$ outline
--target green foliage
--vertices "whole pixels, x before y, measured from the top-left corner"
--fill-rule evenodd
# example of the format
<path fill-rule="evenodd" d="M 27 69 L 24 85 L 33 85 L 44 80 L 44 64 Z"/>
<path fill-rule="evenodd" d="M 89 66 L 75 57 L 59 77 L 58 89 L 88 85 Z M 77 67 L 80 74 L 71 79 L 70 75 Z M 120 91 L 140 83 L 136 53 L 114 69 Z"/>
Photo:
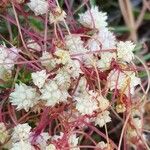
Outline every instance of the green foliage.
<path fill-rule="evenodd" d="M 18 75 L 17 80 L 16 78 L 15 83 L 20 83 L 21 82 L 26 84 L 30 84 L 31 79 L 32 80 L 30 71 L 28 71 L 25 67 L 24 65 L 19 72 Z M 1 84 L 0 85 L 0 89 L 4 89 L 11 88 L 13 83 L 14 83 L 14 77 L 11 78 L 3 83 Z"/>
<path fill-rule="evenodd" d="M 133 12 L 135 16 L 135 17 L 139 16 L 139 15 L 141 11 L 140 9 L 135 8 L 133 11 Z M 150 20 L 150 12 L 145 12 L 143 19 L 146 20 Z"/>
<path fill-rule="evenodd" d="M 114 26 L 112 30 L 114 32 L 121 35 L 125 33 L 129 32 L 129 31 L 128 27 L 124 26 Z"/>
<path fill-rule="evenodd" d="M 32 79 L 31 78 L 31 72 L 27 70 L 25 66 L 23 66 L 21 70 L 19 72 L 18 77 L 16 81 L 17 83 L 21 82 L 27 84 L 29 84 Z"/>
<path fill-rule="evenodd" d="M 40 31 L 44 30 L 44 24 L 39 20 L 31 16 L 30 16 L 28 20 L 31 26 L 35 28 L 36 29 L 38 29 Z"/>

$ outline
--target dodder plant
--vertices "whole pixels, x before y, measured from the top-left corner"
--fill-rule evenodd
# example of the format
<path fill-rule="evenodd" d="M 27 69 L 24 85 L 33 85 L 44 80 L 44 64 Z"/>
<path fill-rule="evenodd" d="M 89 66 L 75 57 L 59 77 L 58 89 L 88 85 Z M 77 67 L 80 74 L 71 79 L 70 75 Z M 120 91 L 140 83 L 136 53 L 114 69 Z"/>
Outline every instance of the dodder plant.
<path fill-rule="evenodd" d="M 65 1 L 69 12 L 65 12 L 60 6 L 58 1 L 34 0 L 28 2 L 15 0 L 6 3 L 9 11 L 4 11 L 1 17 L 9 22 L 9 25 L 13 25 L 17 26 L 20 37 L 19 42 L 7 40 L 1 35 L 4 40 L 0 47 L 0 76 L 3 87 L 1 91 L 0 128 L 0 136 L 1 148 L 7 148 L 13 150 L 68 150 L 91 149 L 109 150 L 122 149 L 126 150 L 132 147 L 136 149 L 148 149 L 145 134 L 143 134 L 143 117 L 144 111 L 143 107 L 146 102 L 146 95 L 149 89 L 149 83 L 145 91 L 140 78 L 138 77 L 138 73 L 142 67 L 136 67 L 133 61 L 136 58 L 141 62 L 148 74 L 146 65 L 138 57 L 134 55 L 135 44 L 130 41 L 121 41 L 117 40 L 114 34 L 109 30 L 106 13 L 99 11 L 98 6 L 91 6 L 90 9 L 86 2 L 87 11 L 78 15 L 78 19 L 74 19 L 70 4 Z M 44 25 L 44 31 L 41 26 L 41 31 L 33 29 L 33 24 L 37 24 Z M 11 26 L 9 26 L 9 33 L 12 34 Z M 136 91 L 134 87 L 138 87 Z"/>

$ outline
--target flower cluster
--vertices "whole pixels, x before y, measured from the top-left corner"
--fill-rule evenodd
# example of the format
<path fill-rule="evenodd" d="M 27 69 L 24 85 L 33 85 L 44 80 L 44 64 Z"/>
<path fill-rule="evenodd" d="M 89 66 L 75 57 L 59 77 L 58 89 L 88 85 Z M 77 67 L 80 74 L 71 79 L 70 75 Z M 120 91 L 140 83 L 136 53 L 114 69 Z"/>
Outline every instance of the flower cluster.
<path fill-rule="evenodd" d="M 23 83 L 18 84 L 20 85 L 16 84 L 15 87 L 15 91 L 10 94 L 10 101 L 12 104 L 13 105 L 17 105 L 17 109 L 16 107 L 17 110 L 25 109 L 26 111 L 30 110 L 28 109 L 31 108 L 36 104 L 37 104 L 39 98 L 38 96 L 38 92 L 37 94 L 36 89 Z"/>
<path fill-rule="evenodd" d="M 46 14 L 49 10 L 49 6 L 48 1 L 44 0 L 32 0 L 27 4 L 31 10 L 36 14 L 34 15 L 38 15 L 36 16 Z M 51 10 L 50 9 L 49 17 L 49 21 L 52 25 L 52 23 L 56 23 L 59 22 L 64 21 L 65 17 L 66 19 L 66 15 L 65 11 L 64 11 L 58 6 L 56 7 Z"/>
<path fill-rule="evenodd" d="M 24 124 L 19 124 L 15 127 L 13 132 L 12 135 L 12 141 L 13 141 L 11 150 L 18 150 L 20 148 L 24 150 L 27 148 L 31 150 L 32 149 L 32 145 L 30 144 L 29 139 L 31 127 L 26 123 Z"/>
<path fill-rule="evenodd" d="M 48 2 L 45 0 L 32 0 L 26 5 L 28 5 L 30 9 L 34 11 L 35 15 L 41 15 L 45 14 L 48 10 Z"/>
<path fill-rule="evenodd" d="M 34 38 L 27 40 L 25 49 L 20 52 L 16 47 L 8 48 L 2 44 L 0 47 L 0 78 L 5 81 L 4 76 L 8 71 L 14 78 L 10 91 L 9 97 L 5 99 L 2 103 L 6 108 L 7 112 L 1 115 L 1 106 L 0 109 L 0 121 L 3 120 L 7 122 L 6 127 L 4 123 L 0 123 L 0 143 L 5 143 L 10 133 L 10 149 L 13 150 L 37 150 L 62 150 L 66 149 L 71 150 L 79 150 L 85 147 L 85 149 L 91 148 L 96 149 L 109 150 L 117 149 L 117 145 L 109 135 L 117 130 L 119 126 L 112 128 L 118 119 L 121 120 L 121 127 L 124 120 L 127 132 L 122 131 L 122 135 L 127 135 L 126 139 L 133 143 L 138 141 L 143 142 L 139 136 L 143 134 L 142 117 L 143 112 L 138 110 L 137 108 L 145 97 L 140 101 L 135 101 L 136 93 L 136 87 L 142 83 L 140 79 L 137 75 L 138 71 L 133 63 L 135 44 L 130 41 L 119 41 L 111 31 L 108 26 L 106 13 L 99 11 L 98 6 L 93 6 L 85 12 L 78 15 L 78 23 L 81 29 L 76 32 L 72 26 L 67 24 L 68 19 L 65 11 L 60 8 L 58 1 L 34 0 L 30 0 L 27 5 L 35 14 L 37 18 L 46 23 L 45 28 L 44 39 L 39 38 L 41 41 L 41 46 Z M 97 137 L 97 142 L 95 142 L 93 137 Z M 29 74 L 25 81 L 26 72 Z M 31 15 L 30 11 L 24 13 Z M 15 66 L 15 61 L 20 62 Z M 44 21 L 43 15 L 47 15 Z M 24 61 L 24 66 L 20 65 Z M 7 130 L 7 126 L 12 130 Z M 8 123 L 6 120 L 10 117 Z M 88 143 L 90 145 L 83 145 Z M 110 128 L 110 134 L 108 131 Z"/>
<path fill-rule="evenodd" d="M 107 25 L 107 21 L 106 23 L 107 18 L 107 14 L 103 12 L 100 12 L 98 9 L 98 7 L 92 7 L 91 9 L 82 14 L 79 14 L 79 22 L 84 26 L 90 28 L 97 28 L 97 29 L 106 27 Z"/>
<path fill-rule="evenodd" d="M 17 59 L 18 54 L 19 50 L 18 49 L 14 47 L 10 48 L 8 48 L 4 45 L 0 45 L 0 79 L 7 80 L 11 77 L 12 69 L 13 71 L 14 64 Z"/>

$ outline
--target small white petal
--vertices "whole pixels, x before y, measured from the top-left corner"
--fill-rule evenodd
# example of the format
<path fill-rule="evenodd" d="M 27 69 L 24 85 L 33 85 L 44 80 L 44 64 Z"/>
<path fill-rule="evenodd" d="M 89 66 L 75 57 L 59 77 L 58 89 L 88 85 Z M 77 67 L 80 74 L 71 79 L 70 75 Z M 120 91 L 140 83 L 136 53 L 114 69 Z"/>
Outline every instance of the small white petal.
<path fill-rule="evenodd" d="M 42 71 L 38 71 L 36 72 L 31 74 L 32 78 L 34 84 L 40 88 L 42 88 L 45 82 L 48 77 L 47 73 L 46 75 L 46 70 L 40 70 Z"/>
<path fill-rule="evenodd" d="M 107 14 L 100 11 L 99 11 L 97 6 L 94 7 L 93 5 L 91 9 L 86 11 L 85 13 L 79 14 L 79 22 L 84 26 L 90 28 L 95 28 L 93 27 L 98 28 L 96 29 L 102 28 L 107 26 L 107 21 L 106 23 L 107 18 Z"/>
<path fill-rule="evenodd" d="M 97 115 L 96 119 L 95 120 L 95 125 L 100 125 L 98 126 L 102 127 L 107 123 L 111 121 L 111 119 L 109 115 L 111 113 L 109 111 L 105 111 Z"/>
<path fill-rule="evenodd" d="M 38 93 L 36 93 L 36 89 L 26 85 L 23 83 L 18 84 L 20 85 L 16 84 L 15 87 L 14 93 L 13 91 L 10 95 L 10 101 L 12 104 L 13 105 L 17 105 L 17 110 L 25 109 L 27 111 L 32 107 L 38 103 L 39 97 Z"/>
<path fill-rule="evenodd" d="M 136 86 L 141 83 L 140 79 L 137 77 L 136 77 L 134 72 L 130 71 L 120 72 L 117 70 L 112 70 L 109 74 L 107 78 L 108 83 L 108 87 L 111 91 L 112 90 L 116 88 L 119 89 L 124 92 L 128 97 L 130 92 L 133 96 L 134 93 L 134 90 L 135 86 Z"/>
<path fill-rule="evenodd" d="M 135 45 L 130 41 L 122 42 L 121 40 L 117 45 L 117 55 L 118 59 L 122 60 L 122 61 L 130 63 L 134 58 L 133 49 L 134 51 Z"/>
<path fill-rule="evenodd" d="M 14 130 L 12 134 L 12 138 L 13 142 L 20 142 L 22 140 L 23 141 L 27 141 L 25 142 L 29 141 L 30 132 L 31 128 L 27 123 L 23 124 L 18 124 L 18 125 L 14 127 Z"/>
<path fill-rule="evenodd" d="M 48 8 L 48 2 L 45 0 L 30 0 L 29 4 L 28 2 L 27 4 L 31 10 L 36 14 L 34 15 L 42 15 L 46 13 Z"/>
<path fill-rule="evenodd" d="M 35 150 L 33 146 L 28 142 L 20 141 L 21 142 L 13 143 L 12 147 L 13 146 L 10 150 Z"/>
<path fill-rule="evenodd" d="M 79 97 L 75 97 L 76 102 L 77 100 L 76 105 L 76 109 L 83 115 L 87 115 L 85 114 L 92 115 L 94 111 L 98 108 L 98 105 L 96 99 L 94 98 L 93 97 L 91 94 L 84 92 L 86 93 L 83 93 L 79 95 L 77 96 Z"/>

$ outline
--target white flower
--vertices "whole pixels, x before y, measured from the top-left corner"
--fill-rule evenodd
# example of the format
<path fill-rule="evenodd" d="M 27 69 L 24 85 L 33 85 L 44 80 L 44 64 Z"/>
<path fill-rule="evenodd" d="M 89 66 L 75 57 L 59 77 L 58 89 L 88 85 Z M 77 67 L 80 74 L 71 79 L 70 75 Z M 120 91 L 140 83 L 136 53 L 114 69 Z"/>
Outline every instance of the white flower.
<path fill-rule="evenodd" d="M 27 123 L 23 124 L 18 124 L 18 125 L 14 127 L 14 130 L 12 134 L 12 138 L 13 142 L 18 142 L 22 141 L 27 142 L 29 141 L 30 132 L 31 128 Z"/>
<path fill-rule="evenodd" d="M 110 104 L 108 100 L 102 96 L 98 96 L 97 98 L 98 102 L 98 107 L 99 107 L 101 111 L 103 111 L 108 108 Z"/>
<path fill-rule="evenodd" d="M 71 134 L 69 138 L 68 144 L 69 143 L 70 150 L 79 150 L 81 149 L 77 147 L 79 138 L 76 137 L 76 134 Z"/>
<path fill-rule="evenodd" d="M 5 58 L 5 60 L 0 60 L 0 63 L 3 64 L 4 68 L 10 70 L 12 70 L 14 65 L 14 61 L 8 58 Z"/>
<path fill-rule="evenodd" d="M 61 91 L 57 88 L 59 88 L 56 82 L 51 80 L 48 82 L 47 82 L 41 90 L 42 96 L 41 94 L 41 99 L 42 99 L 47 101 L 47 104 L 45 105 L 49 106 L 53 106 L 57 103 L 58 103 L 61 97 Z"/>
<path fill-rule="evenodd" d="M 66 102 L 67 100 L 67 98 L 69 95 L 67 91 L 68 90 L 63 89 L 65 90 L 59 89 L 58 83 L 57 85 L 56 81 L 52 80 L 51 80 L 49 81 L 48 81 L 40 91 L 41 91 L 42 95 L 41 94 L 41 99 L 46 101 L 47 102 L 46 105 L 49 106 L 53 106 L 58 103 L 61 102 Z"/>
<path fill-rule="evenodd" d="M 106 70 L 110 69 L 110 67 L 112 59 L 116 59 L 116 54 L 115 53 L 107 52 L 102 52 L 101 55 L 101 59 L 97 61 L 97 67 L 103 69 L 101 70 Z"/>
<path fill-rule="evenodd" d="M 32 50 L 37 51 L 39 51 L 37 52 L 41 51 L 41 47 L 37 42 L 32 39 L 29 39 L 27 42 L 27 46 L 30 50 L 34 51 Z"/>
<path fill-rule="evenodd" d="M 88 49 L 91 51 L 95 51 L 103 49 L 102 50 L 108 49 L 112 49 L 116 48 L 116 39 L 112 32 L 109 31 L 108 28 L 103 28 L 99 30 L 98 34 L 93 35 L 88 41 Z"/>
<path fill-rule="evenodd" d="M 8 48 L 2 45 L 0 45 L 0 66 L 5 68 L 7 70 L 12 70 L 14 66 L 14 63 L 17 59 L 18 54 L 19 50 L 14 47 L 10 48 Z"/>
<path fill-rule="evenodd" d="M 68 143 L 70 148 L 69 150 L 81 150 L 79 148 L 75 148 L 77 146 L 79 138 L 76 137 L 76 134 L 71 134 L 68 140 Z M 60 134 L 59 135 L 55 135 L 52 137 L 52 141 L 57 141 L 63 138 L 64 134 L 63 132 L 60 132 Z M 53 146 L 52 146 L 53 147 Z M 74 148 L 73 148 L 74 147 Z M 49 149 L 48 149 L 49 150 Z M 53 150 L 53 149 L 52 150 Z"/>
<path fill-rule="evenodd" d="M 45 0 L 30 0 L 29 4 L 28 2 L 27 4 L 31 10 L 36 14 L 34 15 L 42 15 L 46 13 L 48 9 L 48 2 Z"/>
<path fill-rule="evenodd" d="M 134 93 L 134 90 L 135 86 L 139 85 L 140 83 L 141 85 L 141 81 L 140 78 L 136 77 L 134 72 L 130 71 L 126 72 L 125 71 L 127 78 L 127 82 L 129 82 L 129 85 L 127 90 L 130 91 L 130 92 L 133 96 Z M 126 90 L 126 92 L 127 92 L 127 91 Z M 128 91 L 128 93 L 129 93 L 129 92 Z"/>
<path fill-rule="evenodd" d="M 70 82 L 70 77 L 71 77 L 67 71 L 64 70 L 66 69 L 62 69 L 58 70 L 58 72 L 54 79 L 59 87 L 59 88 L 63 89 L 67 89 L 70 85 L 71 81 Z"/>
<path fill-rule="evenodd" d="M 46 146 L 46 150 L 56 150 L 56 148 L 54 144 L 48 144 L 50 145 Z"/>
<path fill-rule="evenodd" d="M 13 143 L 13 144 L 11 149 L 9 150 L 35 150 L 33 146 L 28 142 L 20 141 L 21 142 Z"/>
<path fill-rule="evenodd" d="M 41 58 L 40 56 L 41 63 L 43 66 L 47 66 L 52 62 L 50 60 L 52 59 L 52 55 L 51 54 L 47 52 L 43 52 Z"/>
<path fill-rule="evenodd" d="M 99 29 L 98 36 L 98 38 L 102 45 L 102 49 L 112 49 L 116 48 L 115 44 L 116 46 L 116 38 L 113 33 L 108 30 L 108 28 L 102 28 L 104 29 Z"/>
<path fill-rule="evenodd" d="M 107 123 L 111 121 L 111 119 L 109 115 L 111 113 L 109 111 L 105 111 L 97 115 L 95 121 L 95 125 L 100 125 L 98 126 L 102 127 Z"/>
<path fill-rule="evenodd" d="M 13 91 L 10 95 L 10 101 L 12 104 L 13 105 L 17 105 L 17 109 L 16 107 L 17 110 L 25 109 L 25 111 L 28 111 L 30 107 L 31 108 L 38 103 L 39 97 L 38 99 L 38 94 L 36 93 L 36 89 L 26 85 L 23 83 L 18 84 L 20 85 L 16 84 L 15 83 L 15 88 L 14 93 Z"/>
<path fill-rule="evenodd" d="M 107 21 L 106 23 L 107 18 L 107 14 L 100 11 L 99 11 L 97 6 L 94 7 L 93 5 L 91 9 L 86 11 L 85 13 L 79 14 L 79 22 L 84 26 L 90 28 L 95 28 L 93 27 L 98 28 L 96 29 L 102 28 L 107 26 Z"/>
<path fill-rule="evenodd" d="M 97 61 L 97 57 L 96 57 L 92 54 L 87 54 L 83 56 L 83 61 L 85 65 L 85 66 L 90 67 L 96 66 Z"/>
<path fill-rule="evenodd" d="M 4 59 L 8 58 L 12 60 L 16 60 L 16 59 L 18 55 L 19 50 L 18 49 L 14 47 L 8 48 L 4 45 L 0 45 L 0 59 Z"/>
<path fill-rule="evenodd" d="M 66 14 L 64 10 L 63 11 L 60 7 L 56 7 L 53 11 L 50 11 L 49 18 L 50 23 L 55 23 L 64 21 L 65 17 L 66 19 Z"/>
<path fill-rule="evenodd" d="M 70 60 L 72 61 L 68 61 L 70 62 L 64 67 L 68 73 L 69 73 L 71 77 L 75 78 L 79 77 L 80 73 L 83 73 L 81 69 L 80 68 L 80 64 L 78 60 Z"/>
<path fill-rule="evenodd" d="M 120 72 L 117 70 L 112 70 L 109 74 L 107 78 L 108 84 L 108 88 L 110 88 L 110 90 L 116 89 L 114 88 L 121 89 L 123 87 L 124 81 L 126 77 L 126 75 L 124 73 Z"/>
<path fill-rule="evenodd" d="M 121 42 L 117 43 L 117 55 L 119 59 L 125 62 L 126 62 L 130 63 L 134 58 L 133 49 L 134 51 L 135 45 L 130 41 L 125 41 L 127 42 L 119 41 Z"/>
<path fill-rule="evenodd" d="M 7 49 L 7 53 L 8 53 L 7 57 L 12 60 L 15 61 L 16 61 L 17 57 L 18 59 L 18 54 L 20 50 L 15 47 L 10 47 L 12 48 Z"/>
<path fill-rule="evenodd" d="M 76 34 L 77 35 L 73 34 L 75 35 L 69 35 L 65 36 L 65 41 L 66 45 L 69 50 L 71 54 L 76 54 L 80 53 L 78 54 L 83 53 L 83 54 L 88 51 L 84 48 L 84 45 L 83 47 L 84 42 L 82 41 L 80 36 Z"/>
<path fill-rule="evenodd" d="M 130 92 L 133 96 L 134 92 L 134 87 L 141 83 L 140 78 L 136 77 L 134 72 L 130 71 L 120 72 L 117 70 L 112 70 L 109 74 L 107 78 L 108 84 L 108 89 L 109 87 L 111 91 L 112 90 L 116 88 L 119 89 L 128 96 L 129 96 L 129 94 Z"/>
<path fill-rule="evenodd" d="M 43 66 L 50 70 L 54 68 L 56 65 L 56 61 L 51 54 L 47 52 L 43 52 L 42 55 L 42 57 L 40 57 L 41 62 L 42 66 Z"/>
<path fill-rule="evenodd" d="M 3 144 L 9 136 L 8 132 L 4 123 L 2 122 L 0 122 L 0 144 Z"/>
<path fill-rule="evenodd" d="M 69 52 L 58 48 L 56 48 L 56 50 L 55 55 L 58 56 L 59 60 L 58 62 L 64 64 L 68 63 L 71 59 L 70 56 Z"/>
<path fill-rule="evenodd" d="M 37 145 L 40 149 L 41 150 L 45 150 L 47 146 L 47 142 L 50 137 L 48 133 L 47 132 L 43 132 L 37 136 L 36 137 L 35 139 L 34 134 L 36 133 L 32 132 L 30 136 L 30 141 L 34 141 L 34 145 Z"/>
<path fill-rule="evenodd" d="M 91 37 L 91 39 L 89 39 L 87 45 L 88 45 L 88 49 L 91 51 L 97 51 L 101 50 L 101 42 L 96 38 L 98 37 L 94 37 L 97 39 L 95 39 Z"/>
<path fill-rule="evenodd" d="M 42 71 L 38 71 L 36 72 L 31 74 L 32 78 L 34 84 L 40 88 L 42 88 L 45 82 L 48 77 L 47 73 L 46 75 L 46 70 L 40 70 Z"/>
<path fill-rule="evenodd" d="M 92 96 L 94 95 L 85 92 L 85 93 L 80 94 L 78 97 L 75 97 L 76 102 L 77 100 L 76 105 L 76 109 L 83 115 L 87 115 L 85 114 L 91 115 L 92 115 L 92 114 L 98 107 L 97 101 L 96 101 L 95 97 Z"/>
<path fill-rule="evenodd" d="M 99 148 L 103 150 L 103 149 L 107 148 L 107 144 L 103 141 L 102 141 L 98 143 L 97 146 Z"/>
<path fill-rule="evenodd" d="M 8 55 L 8 53 L 5 45 L 0 45 L 0 59 L 3 59 L 7 57 Z"/>

